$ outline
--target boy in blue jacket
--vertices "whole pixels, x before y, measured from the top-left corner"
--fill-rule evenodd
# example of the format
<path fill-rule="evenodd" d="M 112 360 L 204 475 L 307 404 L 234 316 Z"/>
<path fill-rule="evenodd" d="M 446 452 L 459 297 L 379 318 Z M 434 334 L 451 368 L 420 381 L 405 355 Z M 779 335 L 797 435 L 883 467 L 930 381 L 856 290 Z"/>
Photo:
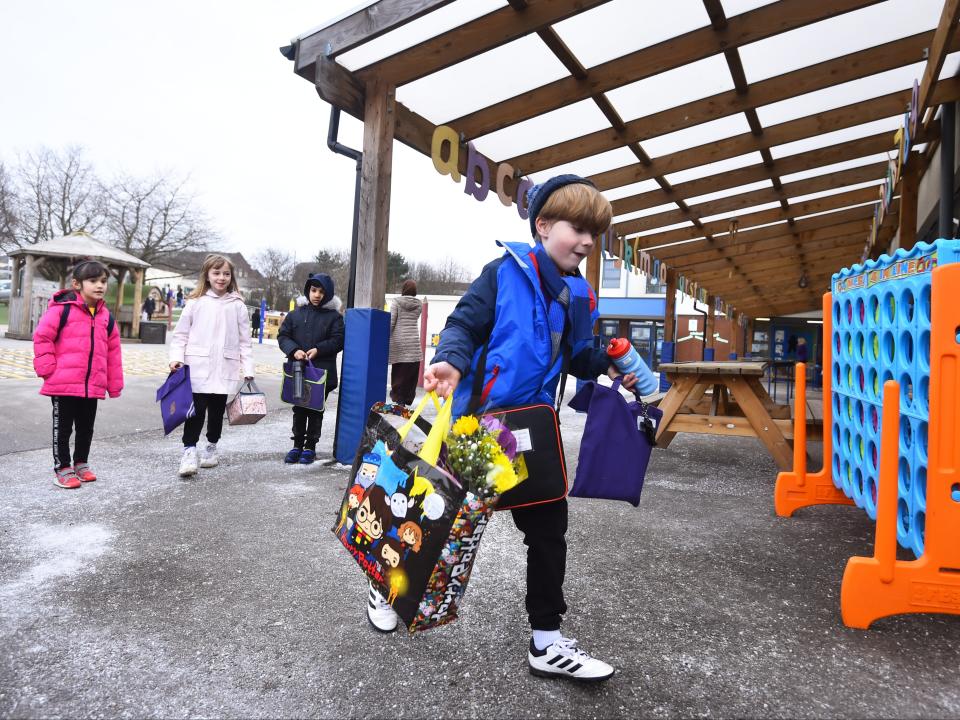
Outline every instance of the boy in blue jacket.
<path fill-rule="evenodd" d="M 468 413 L 477 365 L 486 345 L 487 353 L 479 410 L 533 403 L 553 404 L 564 358 L 569 357 L 569 372 L 582 379 L 594 379 L 603 373 L 613 377 L 620 375 L 603 350 L 594 348 L 593 325 L 598 315 L 596 296 L 577 268 L 592 251 L 597 237 L 609 228 L 613 208 L 590 182 L 576 175 L 559 175 L 528 191 L 529 223 L 536 244 L 502 243 L 506 254 L 486 266 L 448 318 L 435 356 L 424 376 L 424 388 L 446 397 L 453 393 L 453 417 Z M 513 509 L 512 516 L 528 547 L 526 607 L 533 633 L 528 650 L 528 666 L 534 675 L 589 681 L 607 680 L 615 669 L 578 648 L 576 641 L 561 634 L 560 623 L 566 608 L 562 590 L 566 560 L 567 501 L 563 500 Z M 397 625 L 392 609 L 372 589 L 367 616 L 377 629 L 388 632 Z M 630 389 L 637 380 L 632 374 L 624 376 L 623 386 Z"/>

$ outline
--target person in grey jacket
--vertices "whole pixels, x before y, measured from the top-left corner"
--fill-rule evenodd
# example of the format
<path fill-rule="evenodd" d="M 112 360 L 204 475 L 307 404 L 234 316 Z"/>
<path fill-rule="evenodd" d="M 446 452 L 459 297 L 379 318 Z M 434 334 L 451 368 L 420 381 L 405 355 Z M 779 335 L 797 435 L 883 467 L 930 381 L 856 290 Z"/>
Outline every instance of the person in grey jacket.
<path fill-rule="evenodd" d="M 415 398 L 422 353 L 420 338 L 420 317 L 423 303 L 416 297 L 417 289 L 415 281 L 407 279 L 403 284 L 401 294 L 391 302 L 391 328 L 389 361 L 391 365 L 391 386 L 390 397 L 393 402 L 406 405 L 412 404 Z"/>
<path fill-rule="evenodd" d="M 289 360 L 309 360 L 316 367 L 326 370 L 327 377 L 325 389 L 328 396 L 338 385 L 336 357 L 344 348 L 344 322 L 340 312 L 341 302 L 334 294 L 334 283 L 329 275 L 321 273 L 309 275 L 304 287 L 306 302 L 285 317 L 278 332 L 278 345 Z M 286 455 L 284 462 L 307 464 L 314 462 L 316 445 L 321 433 L 323 413 L 294 405 L 293 414 L 292 438 L 294 446 Z"/>

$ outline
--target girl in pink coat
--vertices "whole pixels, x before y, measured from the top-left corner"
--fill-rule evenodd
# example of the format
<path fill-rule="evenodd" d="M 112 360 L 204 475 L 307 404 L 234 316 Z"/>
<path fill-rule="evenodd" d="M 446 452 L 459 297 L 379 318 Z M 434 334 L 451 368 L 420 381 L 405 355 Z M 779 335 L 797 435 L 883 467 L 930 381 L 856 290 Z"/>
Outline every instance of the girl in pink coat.
<path fill-rule="evenodd" d="M 195 412 L 184 424 L 183 442 L 184 450 L 179 470 L 181 477 L 194 475 L 200 467 L 213 467 L 218 464 L 217 443 L 221 436 L 227 398 L 238 389 L 241 379 L 251 380 L 254 376 L 250 323 L 246 307 L 237 287 L 235 271 L 231 262 L 222 255 L 212 254 L 206 256 L 198 277 L 198 283 L 174 330 L 169 352 L 170 367 L 172 371 L 184 364 L 189 365 Z M 198 455 L 197 446 L 206 416 L 207 424 L 206 445 Z"/>
<path fill-rule="evenodd" d="M 54 484 L 61 488 L 74 489 L 97 479 L 88 462 L 98 402 L 108 394 L 112 398 L 119 397 L 124 385 L 119 332 L 103 300 L 109 277 L 108 269 L 100 262 L 91 260 L 79 263 L 72 272 L 72 288 L 59 291 L 54 295 L 34 334 L 34 369 L 44 381 L 40 393 L 51 397 L 53 412 L 53 428 Z M 69 442 L 71 434 L 75 430 L 76 435 L 72 462 Z"/>

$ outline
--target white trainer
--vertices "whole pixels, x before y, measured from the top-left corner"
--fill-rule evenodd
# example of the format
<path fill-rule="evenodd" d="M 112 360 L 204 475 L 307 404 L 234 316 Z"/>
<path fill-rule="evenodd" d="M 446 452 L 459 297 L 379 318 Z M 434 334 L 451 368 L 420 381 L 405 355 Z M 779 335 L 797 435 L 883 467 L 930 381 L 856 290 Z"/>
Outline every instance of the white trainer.
<path fill-rule="evenodd" d="M 578 647 L 575 639 L 562 637 L 543 650 L 538 650 L 531 639 L 528 655 L 529 673 L 541 677 L 559 677 L 586 682 L 597 682 L 609 679 L 616 672 L 613 667 L 593 657 Z"/>
<path fill-rule="evenodd" d="M 374 587 L 368 580 L 369 588 L 369 593 L 367 607 L 367 614 L 369 622 L 377 631 L 384 633 L 390 633 L 396 630 L 399 622 L 399 617 L 392 607 Z"/>
<path fill-rule="evenodd" d="M 200 452 L 200 457 L 199 466 L 202 468 L 208 468 L 217 467 L 219 460 L 217 450 L 217 445 L 214 443 L 208 443 Z"/>
<path fill-rule="evenodd" d="M 185 447 L 179 468 L 179 476 L 186 477 L 196 474 L 198 470 L 198 452 L 196 447 Z"/>

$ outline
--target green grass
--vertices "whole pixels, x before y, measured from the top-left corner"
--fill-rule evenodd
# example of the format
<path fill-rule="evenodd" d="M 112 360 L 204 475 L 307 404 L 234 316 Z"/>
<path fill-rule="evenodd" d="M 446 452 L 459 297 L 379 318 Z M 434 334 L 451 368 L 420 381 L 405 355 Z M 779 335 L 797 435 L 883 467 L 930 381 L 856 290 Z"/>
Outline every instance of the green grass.
<path fill-rule="evenodd" d="M 8 325 L 9 309 L 9 304 L 5 302 L 0 304 L 0 325 Z"/>

